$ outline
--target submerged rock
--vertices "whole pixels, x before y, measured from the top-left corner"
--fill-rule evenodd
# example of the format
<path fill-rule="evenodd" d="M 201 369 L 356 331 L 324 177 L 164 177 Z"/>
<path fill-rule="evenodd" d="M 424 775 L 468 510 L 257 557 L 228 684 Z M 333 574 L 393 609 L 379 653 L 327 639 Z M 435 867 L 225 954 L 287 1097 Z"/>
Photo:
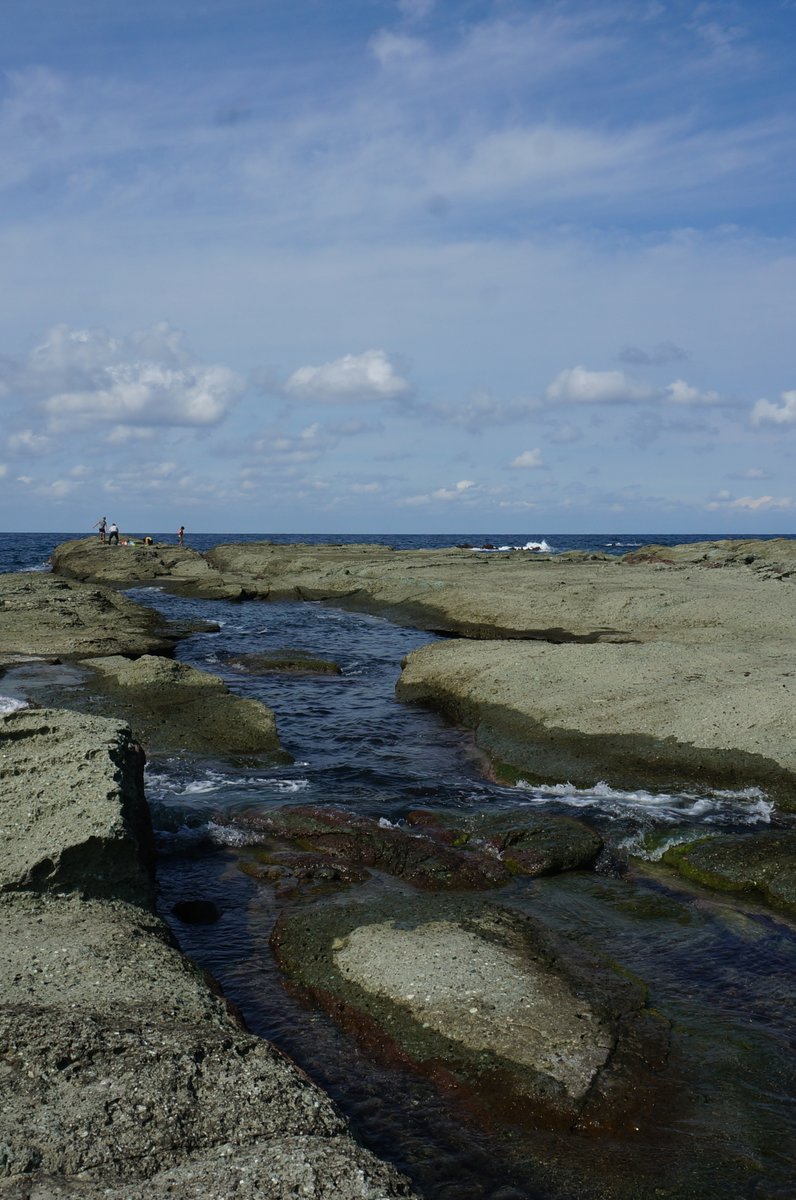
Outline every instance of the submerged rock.
<path fill-rule="evenodd" d="M 450 842 L 459 847 L 483 848 L 497 854 L 512 874 L 536 876 L 592 867 L 603 846 L 602 838 L 580 821 L 562 816 L 536 816 L 523 811 L 467 814 L 416 809 L 407 815 L 409 825 L 421 828 L 427 836 Z"/>
<path fill-rule="evenodd" d="M 511 872 L 495 855 L 481 850 L 467 851 L 444 845 L 402 828 L 331 806 L 285 806 L 268 809 L 251 809 L 235 815 L 236 824 L 242 823 L 271 842 L 289 842 L 312 854 L 312 874 L 316 874 L 323 859 L 338 865 L 371 867 L 395 876 L 423 889 L 445 889 L 491 888 L 508 882 Z M 269 865 L 278 866 L 279 861 L 269 856 Z"/>
<path fill-rule="evenodd" d="M 341 668 L 334 662 L 320 658 L 300 649 L 283 648 L 257 653 L 231 654 L 225 656 L 224 662 L 227 667 L 249 674 L 286 673 L 296 673 L 330 675 L 341 675 Z"/>
<path fill-rule="evenodd" d="M 730 892 L 749 893 L 775 907 L 783 909 L 796 917 L 796 830 L 776 831 L 772 830 L 752 835 L 731 835 L 711 837 L 671 847 L 663 855 L 663 861 L 686 877 L 709 887 Z"/>
<path fill-rule="evenodd" d="M 89 660 L 84 664 L 93 672 L 92 687 L 101 691 L 108 697 L 115 711 L 129 721 L 150 752 L 182 750 L 239 754 L 267 753 L 277 755 L 280 761 L 291 761 L 280 746 L 273 712 L 259 701 L 237 697 L 229 691 L 221 678 L 176 661 L 146 655 L 133 662 L 117 656 Z"/>
<path fill-rule="evenodd" d="M 624 972 L 567 944 L 539 923 L 492 905 L 460 899 L 409 900 L 394 896 L 378 904 L 320 904 L 280 916 L 272 941 L 279 963 L 324 1008 L 382 1057 L 407 1063 L 514 1124 L 619 1131 L 639 1122 L 667 1058 L 668 1022 L 646 1007 L 645 986 Z"/>

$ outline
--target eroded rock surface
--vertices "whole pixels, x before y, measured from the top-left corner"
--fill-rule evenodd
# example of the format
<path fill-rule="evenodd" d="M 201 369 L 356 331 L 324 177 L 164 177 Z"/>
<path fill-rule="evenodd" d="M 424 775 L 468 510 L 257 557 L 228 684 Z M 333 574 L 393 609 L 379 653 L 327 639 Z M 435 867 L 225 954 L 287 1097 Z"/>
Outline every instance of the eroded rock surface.
<path fill-rule="evenodd" d="M 198 971 L 180 955 L 168 930 L 151 912 L 149 864 L 132 832 L 147 825 L 138 751 L 125 727 L 114 721 L 46 710 L 0 717 L 4 843 L 0 954 L 0 1194 L 23 1199 L 175 1196 L 288 1198 L 300 1194 L 322 1200 L 368 1200 L 411 1195 L 407 1181 L 356 1145 L 331 1101 L 271 1045 L 244 1032 Z M 43 847 L 53 868 L 32 873 L 28 864 L 41 862 Z"/>
<path fill-rule="evenodd" d="M 173 660 L 146 655 L 132 662 L 120 656 L 88 660 L 85 664 L 92 672 L 92 686 L 107 695 L 115 712 L 129 721 L 150 752 L 185 750 L 199 752 L 243 753 L 267 753 L 277 755 L 283 762 L 290 759 L 280 746 L 273 712 L 259 701 L 238 697 L 231 693 L 221 678 Z"/>
<path fill-rule="evenodd" d="M 383 1056 L 410 1063 L 439 1082 L 463 1090 L 477 1103 L 518 1123 L 618 1130 L 630 1119 L 638 1121 L 667 1057 L 668 1024 L 646 1007 L 645 989 L 639 982 L 563 942 L 539 924 L 493 905 L 453 899 L 411 900 L 393 897 L 379 904 L 319 905 L 280 917 L 272 940 L 280 965 L 324 1007 Z"/>
<path fill-rule="evenodd" d="M 398 825 L 331 806 L 282 806 L 265 809 L 261 807 L 235 815 L 236 824 L 245 823 L 250 834 L 259 834 L 271 848 L 258 856 L 265 870 L 250 869 L 251 875 L 277 881 L 281 872 L 295 875 L 297 881 L 359 882 L 356 867 L 370 867 L 427 890 L 462 890 L 504 886 L 515 875 L 538 875 L 591 867 L 603 843 L 599 837 L 578 821 L 558 817 L 525 818 L 517 814 L 491 818 L 482 814 L 411 812 L 406 825 Z M 299 848 L 302 854 L 286 853 L 280 848 L 284 842 Z"/>
<path fill-rule="evenodd" d="M 52 554 L 53 571 L 61 576 L 119 587 L 131 587 L 137 585 L 168 586 L 169 590 L 210 599 L 241 599 L 241 588 L 226 582 L 202 555 L 188 547 L 159 544 L 145 547 L 140 540 L 135 546 L 100 543 L 96 537 L 61 543 Z"/>
<path fill-rule="evenodd" d="M 74 658 L 114 654 L 137 655 L 148 653 L 172 653 L 177 636 L 155 613 L 113 590 L 81 583 L 44 573 L 0 573 L 0 651 L 9 665 L 28 656 Z"/>
<path fill-rule="evenodd" d="M 663 861 L 687 877 L 710 887 L 725 891 L 751 894 L 796 917 L 796 831 L 771 830 L 753 835 L 733 835 L 710 837 L 672 847 L 663 854 Z"/>
<path fill-rule="evenodd" d="M 396 690 L 399 699 L 433 706 L 474 731 L 477 744 L 490 755 L 506 778 L 524 777 L 533 782 L 567 782 L 588 787 L 602 779 L 617 787 L 761 786 L 774 792 L 783 808 L 795 807 L 796 746 L 790 732 L 796 725 L 796 666 L 791 648 L 735 645 L 684 648 L 664 641 L 631 646 L 515 644 L 448 640 L 423 647 L 408 656 Z"/>

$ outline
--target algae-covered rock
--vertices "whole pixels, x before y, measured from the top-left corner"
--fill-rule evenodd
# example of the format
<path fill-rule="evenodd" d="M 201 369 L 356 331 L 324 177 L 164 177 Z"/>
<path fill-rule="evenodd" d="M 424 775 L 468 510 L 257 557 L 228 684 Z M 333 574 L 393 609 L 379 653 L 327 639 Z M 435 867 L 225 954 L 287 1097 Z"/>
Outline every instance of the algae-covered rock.
<path fill-rule="evenodd" d="M 272 941 L 280 966 L 332 1015 L 382 1056 L 411 1064 L 440 1083 L 451 1084 L 489 1112 L 521 1124 L 607 1130 L 637 1126 L 667 1056 L 668 1022 L 647 1008 L 645 986 L 594 955 L 577 950 L 537 922 L 481 901 L 437 897 L 411 900 L 393 896 L 379 904 L 321 904 L 280 917 Z"/>
<path fill-rule="evenodd" d="M 484 848 L 496 854 L 513 874 L 537 876 L 591 867 L 603 846 L 602 838 L 580 821 L 565 816 L 535 815 L 519 810 L 499 813 L 479 812 L 472 814 L 425 810 L 414 810 L 406 816 L 410 825 L 421 828 L 427 836 L 474 849 Z"/>
<path fill-rule="evenodd" d="M 771 831 L 753 834 L 710 837 L 672 847 L 663 854 L 663 861 L 685 876 L 706 886 L 724 891 L 748 893 L 796 916 L 796 831 Z"/>
<path fill-rule="evenodd" d="M 341 675 L 341 669 L 338 664 L 314 655 L 306 651 L 288 647 L 255 653 L 229 654 L 224 657 L 225 666 L 243 673 L 255 675 L 273 673 L 334 675 Z"/>
<path fill-rule="evenodd" d="M 311 854 L 314 858 L 303 866 L 316 878 L 324 858 L 332 864 L 344 864 L 348 867 L 365 866 L 393 875 L 423 889 L 478 889 L 499 886 L 509 881 L 510 872 L 497 856 L 479 849 L 463 850 L 441 844 L 416 832 L 332 806 L 282 806 L 265 810 L 258 808 L 235 814 L 236 824 L 245 823 L 251 833 L 259 834 L 268 842 L 288 842 Z M 268 866 L 277 867 L 279 862 L 268 855 Z"/>
<path fill-rule="evenodd" d="M 88 660 L 85 665 L 93 672 L 92 687 L 107 695 L 114 710 L 128 720 L 150 752 L 182 750 L 239 754 L 267 753 L 279 755 L 281 762 L 290 758 L 280 747 L 273 712 L 260 702 L 234 696 L 219 677 L 175 661 L 146 655 L 133 662 L 116 656 L 110 658 Z"/>

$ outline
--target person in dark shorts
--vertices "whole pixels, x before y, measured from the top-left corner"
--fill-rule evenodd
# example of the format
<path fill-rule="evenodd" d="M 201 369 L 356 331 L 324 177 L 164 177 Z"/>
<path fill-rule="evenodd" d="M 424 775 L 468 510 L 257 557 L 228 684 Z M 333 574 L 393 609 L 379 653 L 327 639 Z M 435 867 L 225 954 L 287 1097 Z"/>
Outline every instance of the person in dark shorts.
<path fill-rule="evenodd" d="M 98 531 L 100 542 L 105 542 L 106 536 L 107 518 L 103 516 L 91 528 L 98 528 Z"/>

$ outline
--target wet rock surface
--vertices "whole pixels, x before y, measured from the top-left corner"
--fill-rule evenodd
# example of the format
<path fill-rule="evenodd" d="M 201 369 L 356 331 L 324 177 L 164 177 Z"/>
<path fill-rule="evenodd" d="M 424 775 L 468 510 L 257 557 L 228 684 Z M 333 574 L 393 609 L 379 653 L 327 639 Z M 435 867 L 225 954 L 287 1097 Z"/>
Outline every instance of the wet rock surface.
<path fill-rule="evenodd" d="M 155 613 L 113 590 L 77 582 L 44 573 L 0 573 L 0 652 L 8 665 L 27 656 L 70 658 L 116 654 L 172 653 L 178 635 L 177 631 L 167 629 Z"/>
<path fill-rule="evenodd" d="M 146 655 L 133 662 L 118 656 L 89 660 L 84 664 L 92 672 L 91 687 L 107 695 L 110 708 L 118 715 L 129 721 L 150 753 L 180 750 L 237 754 L 267 753 L 289 762 L 289 757 L 280 746 L 273 712 L 258 701 L 234 696 L 219 677 L 169 659 Z"/>
<path fill-rule="evenodd" d="M 513 1123 L 595 1131 L 618 1131 L 639 1120 L 665 1068 L 669 1023 L 646 1007 L 645 986 L 595 956 L 576 949 L 536 922 L 498 906 L 459 898 L 410 899 L 394 895 L 378 904 L 319 904 L 280 916 L 272 941 L 280 966 L 335 1018 L 385 1059 L 408 1063 L 437 1082 Z"/>
<path fill-rule="evenodd" d="M 760 645 L 754 653 L 741 647 L 687 647 L 660 642 L 633 646 L 555 646 L 450 640 L 423 647 L 408 656 L 395 692 L 402 701 L 427 704 L 475 731 L 476 742 L 494 761 L 502 778 L 591 786 L 602 779 L 615 787 L 760 786 L 773 792 L 783 810 L 795 807 L 796 746 L 789 732 L 796 724 L 796 669 L 792 650 Z"/>
<path fill-rule="evenodd" d="M 329 1099 L 268 1043 L 245 1033 L 200 973 L 183 958 L 151 908 L 149 866 L 130 830 L 147 827 L 146 806 L 140 781 L 140 753 L 120 723 L 45 710 L 0 718 L 4 827 L 17 845 L 4 856 L 0 951 L 0 1194 L 18 1197 L 195 1195 L 288 1197 L 296 1195 L 364 1200 L 411 1195 L 406 1181 L 355 1145 Z M 43 846 L 54 869 L 32 875 L 28 864 L 40 862 Z M 43 780 L 35 791 L 36 761 Z"/>
<path fill-rule="evenodd" d="M 603 843 L 599 837 L 579 822 L 559 817 L 533 818 L 415 812 L 410 814 L 405 826 L 362 816 L 341 808 L 314 806 L 286 806 L 268 810 L 254 809 L 236 815 L 236 822 L 269 841 L 271 849 L 258 855 L 261 866 L 248 868 L 254 877 L 277 881 L 282 873 L 311 882 L 336 882 L 342 885 L 362 881 L 356 867 L 368 867 L 427 890 L 461 890 L 500 887 L 516 875 L 537 875 L 591 867 Z M 290 843 L 304 852 L 300 855 L 281 849 L 283 843 Z"/>
<path fill-rule="evenodd" d="M 796 832 L 791 831 L 768 831 L 754 835 L 716 836 L 672 847 L 663 854 L 663 861 L 690 879 L 709 887 L 730 892 L 749 893 L 796 918 Z"/>
<path fill-rule="evenodd" d="M 230 654 L 224 658 L 225 665 L 234 670 L 249 674 L 289 673 L 328 675 L 341 675 L 341 668 L 334 662 L 318 657 L 300 649 L 286 647 L 260 653 Z"/>

